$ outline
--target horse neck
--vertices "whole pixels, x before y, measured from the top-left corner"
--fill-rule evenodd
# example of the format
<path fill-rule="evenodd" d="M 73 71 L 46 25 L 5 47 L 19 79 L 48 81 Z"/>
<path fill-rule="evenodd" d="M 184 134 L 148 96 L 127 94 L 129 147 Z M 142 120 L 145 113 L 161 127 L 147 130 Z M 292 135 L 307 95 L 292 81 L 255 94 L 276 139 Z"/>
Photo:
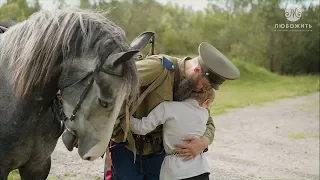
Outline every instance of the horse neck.
<path fill-rule="evenodd" d="M 47 112 L 48 108 L 51 106 L 53 98 L 55 97 L 58 90 L 57 86 L 58 83 L 57 78 L 53 78 L 52 80 L 43 87 L 34 87 L 32 91 L 27 96 L 25 99 L 26 103 L 33 103 L 36 109 L 37 109 L 36 112 L 40 114 Z"/>
<path fill-rule="evenodd" d="M 58 78 L 54 78 L 42 88 L 41 89 L 39 94 L 41 97 L 41 98 L 45 104 L 50 104 L 53 99 L 56 95 L 58 91 Z"/>

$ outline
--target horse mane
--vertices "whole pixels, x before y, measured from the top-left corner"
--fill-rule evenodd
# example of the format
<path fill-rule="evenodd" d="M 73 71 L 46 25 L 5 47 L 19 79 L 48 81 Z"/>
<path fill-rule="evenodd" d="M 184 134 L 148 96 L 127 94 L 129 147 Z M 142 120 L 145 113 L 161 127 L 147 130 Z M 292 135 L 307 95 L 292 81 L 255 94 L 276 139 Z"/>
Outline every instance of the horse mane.
<path fill-rule="evenodd" d="M 120 49 L 125 51 L 129 49 L 129 44 L 126 39 L 124 31 L 119 27 L 110 21 L 101 13 L 75 8 L 66 9 L 53 11 L 42 10 L 32 15 L 28 19 L 9 28 L 7 32 L 0 36 L 0 64 L 7 63 L 12 72 L 12 79 L 14 91 L 17 96 L 24 96 L 30 92 L 31 88 L 37 85 L 43 86 L 49 81 L 51 77 L 59 75 L 62 69 L 61 65 L 64 61 L 87 55 L 95 52 L 102 58 L 101 51 L 99 55 L 98 49 L 109 49 L 112 44 L 116 44 Z M 129 61 L 124 64 L 125 75 L 130 84 L 134 86 L 138 81 L 137 73 L 134 62 Z M 133 93 L 137 87 L 129 87 L 129 92 Z"/>

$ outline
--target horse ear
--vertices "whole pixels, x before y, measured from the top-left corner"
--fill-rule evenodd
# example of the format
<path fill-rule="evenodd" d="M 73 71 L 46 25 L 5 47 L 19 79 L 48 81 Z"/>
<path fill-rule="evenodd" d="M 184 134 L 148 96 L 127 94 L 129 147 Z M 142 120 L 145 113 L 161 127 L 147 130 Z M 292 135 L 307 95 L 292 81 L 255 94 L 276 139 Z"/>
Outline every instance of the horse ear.
<path fill-rule="evenodd" d="M 118 53 L 114 55 L 113 56 L 110 62 L 112 62 L 112 65 L 115 66 L 119 65 L 120 64 L 125 62 L 126 61 L 130 60 L 133 56 L 139 52 L 138 50 L 132 50 L 130 51 Z"/>
<path fill-rule="evenodd" d="M 123 74 L 123 66 L 121 66 L 119 65 L 131 59 L 135 54 L 139 52 L 140 51 L 134 50 L 131 51 L 118 53 L 110 56 L 108 58 L 104 64 L 102 69 L 106 72 L 112 74 L 122 76 Z"/>
<path fill-rule="evenodd" d="M 149 42 L 151 38 L 155 35 L 155 33 L 150 31 L 145 31 L 147 32 L 144 32 L 139 35 L 132 41 L 130 45 L 131 47 L 131 49 L 137 50 L 141 51 Z"/>

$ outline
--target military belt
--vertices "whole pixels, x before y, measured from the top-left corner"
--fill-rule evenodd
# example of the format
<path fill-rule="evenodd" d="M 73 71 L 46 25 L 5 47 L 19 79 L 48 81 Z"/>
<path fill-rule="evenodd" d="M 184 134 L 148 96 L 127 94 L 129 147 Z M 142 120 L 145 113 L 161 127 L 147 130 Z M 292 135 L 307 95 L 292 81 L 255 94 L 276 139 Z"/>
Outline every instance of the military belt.
<path fill-rule="evenodd" d="M 109 148 L 110 153 L 111 152 L 125 146 L 129 144 L 128 141 L 123 142 L 110 145 L 112 146 L 110 147 Z"/>
<path fill-rule="evenodd" d="M 161 136 L 157 135 L 157 133 L 151 133 L 147 135 L 144 135 L 132 134 L 135 141 L 135 146 L 139 154 L 140 164 L 139 172 L 142 173 L 143 173 L 142 160 L 145 143 L 150 143 L 154 154 L 161 154 L 164 150 L 163 146 L 163 142 Z"/>
<path fill-rule="evenodd" d="M 174 152 L 170 153 L 166 153 L 166 156 L 176 155 L 177 153 L 178 152 Z"/>

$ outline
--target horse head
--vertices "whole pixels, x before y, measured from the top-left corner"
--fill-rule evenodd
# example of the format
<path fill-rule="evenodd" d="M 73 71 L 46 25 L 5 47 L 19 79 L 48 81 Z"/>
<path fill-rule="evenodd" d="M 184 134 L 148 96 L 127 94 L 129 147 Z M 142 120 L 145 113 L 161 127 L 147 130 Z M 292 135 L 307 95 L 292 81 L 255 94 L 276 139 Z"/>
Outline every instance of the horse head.
<path fill-rule="evenodd" d="M 138 90 L 132 87 L 136 88 L 140 85 L 136 80 L 128 87 L 126 84 L 128 80 L 123 81 L 123 72 L 128 72 L 133 70 L 131 69 L 125 69 L 119 62 L 127 61 L 128 59 L 132 60 L 133 55 L 142 50 L 146 46 L 150 39 L 154 34 L 153 32 L 144 32 L 135 38 L 130 45 L 132 51 L 124 52 L 112 52 L 108 57 L 105 63 L 103 65 L 101 70 L 105 72 L 96 77 L 96 89 L 92 94 L 88 94 L 86 98 L 89 105 L 85 105 L 91 113 L 91 114 L 84 112 L 84 117 L 78 121 L 67 121 L 67 130 L 63 133 L 62 138 L 63 141 L 68 150 L 72 151 L 73 147 L 77 144 L 79 153 L 82 158 L 88 160 L 93 160 L 102 155 L 105 151 L 109 143 L 115 122 L 119 114 L 123 113 L 126 104 L 131 104 L 136 98 Z M 75 85 L 70 85 L 63 89 L 64 105 L 64 111 L 72 114 L 74 110 L 74 105 L 80 101 L 75 102 L 75 97 L 79 97 L 83 96 L 84 91 L 82 91 Z M 71 82 L 75 82 L 78 79 L 83 79 L 87 78 L 87 75 L 75 75 L 76 73 L 72 72 L 76 77 L 72 78 Z M 76 130 L 70 130 L 69 127 L 79 128 Z M 72 102 L 73 106 L 68 104 L 68 102 Z M 84 86 L 89 87 L 89 84 L 84 84 Z M 83 138 L 81 138 L 81 134 L 84 134 Z M 77 86 L 81 86 L 77 82 Z M 129 94 L 134 96 L 126 96 Z M 89 81 L 84 81 L 84 83 L 89 82 Z M 85 124 L 90 123 L 89 126 Z M 77 64 L 78 67 L 81 64 Z M 89 122 L 88 119 L 92 119 Z M 88 152 L 85 154 L 82 152 Z"/>
<path fill-rule="evenodd" d="M 78 153 L 83 160 L 94 160 L 103 155 L 111 137 L 114 125 L 124 101 L 129 103 L 138 96 L 139 86 L 139 79 L 133 56 L 140 51 L 142 46 L 148 43 L 149 38 L 139 38 L 130 46 L 123 30 L 101 14 L 83 10 L 71 8 L 57 11 L 40 11 L 32 15 L 28 19 L 9 28 L 6 32 L 6 36 L 0 36 L 1 41 L 9 42 L 10 46 L 0 49 L 2 56 L 0 64 L 7 64 L 12 73 L 11 80 L 15 95 L 22 99 L 35 97 L 38 101 L 43 100 L 52 101 L 59 89 L 63 98 L 63 111 L 66 117 L 65 122 L 66 130 L 63 134 L 72 134 L 78 139 Z M 64 140 L 64 144 L 68 147 L 72 141 Z M 49 109 L 49 106 L 43 108 Z"/>

